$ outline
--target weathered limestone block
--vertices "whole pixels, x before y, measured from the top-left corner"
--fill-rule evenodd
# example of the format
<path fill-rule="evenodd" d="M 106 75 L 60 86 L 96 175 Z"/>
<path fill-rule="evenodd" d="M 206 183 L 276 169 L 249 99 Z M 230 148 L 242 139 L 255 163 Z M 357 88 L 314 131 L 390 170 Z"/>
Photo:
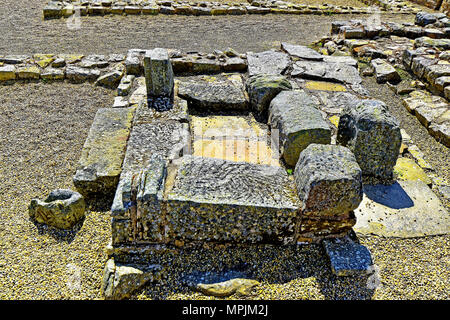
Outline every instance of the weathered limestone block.
<path fill-rule="evenodd" d="M 119 65 L 110 72 L 107 73 L 102 76 L 101 76 L 96 80 L 95 85 L 101 86 L 112 89 L 115 89 L 118 85 L 120 81 L 124 74 L 125 69 L 123 65 Z"/>
<path fill-rule="evenodd" d="M 167 49 L 160 48 L 156 48 L 145 53 L 144 62 L 144 69 L 147 91 L 147 95 L 150 97 L 157 97 L 162 96 L 169 97 L 172 95 L 174 83 L 174 76 Z"/>
<path fill-rule="evenodd" d="M 166 159 L 177 159 L 183 151 L 183 149 L 187 150 L 190 140 L 190 136 L 187 123 L 181 123 L 177 121 L 165 120 L 167 121 L 155 121 L 150 123 L 140 124 L 135 124 L 131 132 L 127 146 L 127 150 L 123 164 L 123 171 L 130 171 L 134 173 L 147 166 L 152 155 L 157 154 Z"/>
<path fill-rule="evenodd" d="M 295 193 L 295 187 L 288 177 L 284 168 L 207 158 L 186 156 L 181 158 L 176 168 L 167 171 L 173 182 L 166 191 L 167 206 L 166 215 L 168 238 L 172 241 L 176 239 L 184 241 L 220 241 L 250 243 L 293 243 L 293 238 L 296 218 L 299 207 L 298 199 Z"/>
<path fill-rule="evenodd" d="M 192 69 L 193 73 L 198 74 L 210 74 L 219 73 L 221 70 L 221 65 L 219 61 L 200 58 L 202 59 L 193 59 L 191 63 L 192 63 Z"/>
<path fill-rule="evenodd" d="M 135 108 L 101 108 L 97 112 L 82 151 L 77 170 L 73 180 L 78 191 L 85 196 L 94 193 L 102 193 L 106 194 L 115 192 L 121 171 L 127 143 Z"/>
<path fill-rule="evenodd" d="M 427 37 L 423 37 L 417 38 L 415 41 L 415 47 L 425 47 L 437 49 L 442 50 L 449 50 L 450 48 L 450 39 L 434 39 Z"/>
<path fill-rule="evenodd" d="M 223 63 L 223 67 L 224 71 L 231 72 L 243 72 L 247 70 L 247 61 L 239 57 L 231 57 L 233 58 L 229 58 Z"/>
<path fill-rule="evenodd" d="M 448 147 L 450 147 L 450 121 L 444 121 L 446 122 L 438 123 L 432 123 L 429 127 L 428 129 L 430 133 L 435 139 L 443 144 Z"/>
<path fill-rule="evenodd" d="M 434 14 L 426 12 L 418 12 L 416 15 L 415 20 L 415 24 L 419 26 L 424 26 L 435 23 L 437 20 L 436 16 Z"/>
<path fill-rule="evenodd" d="M 284 90 L 291 90 L 292 86 L 286 77 L 279 75 L 265 75 L 262 74 L 249 77 L 246 83 L 246 89 L 248 93 L 252 109 L 262 116 L 267 118 L 267 112 L 270 103 L 273 98 L 280 92 Z"/>
<path fill-rule="evenodd" d="M 124 243 L 131 241 L 139 241 L 162 242 L 164 235 L 164 230 L 159 229 L 164 225 L 163 202 L 163 186 L 167 172 L 166 167 L 166 161 L 162 155 L 158 154 L 152 154 L 141 170 L 131 171 L 123 171 L 116 193 L 111 210 L 113 219 L 112 238 L 113 245 Z"/>
<path fill-rule="evenodd" d="M 129 106 L 129 102 L 127 98 L 122 96 L 118 96 L 114 98 L 113 108 L 125 108 Z"/>
<path fill-rule="evenodd" d="M 301 154 L 294 171 L 294 175 L 299 198 L 302 202 L 302 218 L 331 219 L 339 220 L 343 218 L 347 218 L 349 212 L 357 208 L 362 200 L 362 172 L 354 156 L 350 150 L 342 146 L 332 145 L 310 144 Z"/>
<path fill-rule="evenodd" d="M 351 105 L 346 107 L 340 117 L 337 139 L 338 143 L 348 147 L 354 154 L 358 163 L 361 168 L 364 175 L 370 175 L 385 179 L 392 179 L 392 172 L 398 157 L 401 144 L 401 137 L 400 128 L 398 122 L 389 112 L 386 105 L 382 102 L 377 100 L 362 100 L 355 105 Z"/>
<path fill-rule="evenodd" d="M 86 81 L 93 82 L 100 76 L 100 71 L 97 69 L 90 69 L 82 68 L 71 65 L 68 65 L 65 72 L 66 77 L 70 82 L 75 83 L 81 83 Z"/>
<path fill-rule="evenodd" d="M 320 54 L 314 50 L 305 46 L 288 44 L 289 43 L 281 43 L 281 48 L 290 55 L 294 57 L 309 60 L 318 61 L 322 61 L 324 56 Z"/>
<path fill-rule="evenodd" d="M 26 66 L 20 67 L 16 69 L 16 75 L 18 79 L 29 80 L 38 80 L 40 77 L 40 70 L 37 66 L 33 65 L 30 65 Z"/>
<path fill-rule="evenodd" d="M 381 59 L 375 59 L 371 61 L 371 65 L 374 70 L 376 78 L 377 83 L 386 83 L 384 82 L 396 83 L 400 81 L 401 80 L 399 75 L 394 67 L 385 60 Z"/>
<path fill-rule="evenodd" d="M 353 229 L 357 232 L 364 234 L 373 234 L 385 237 L 411 238 L 427 236 L 449 234 L 450 230 L 450 218 L 448 211 L 434 192 L 421 180 L 407 180 L 396 182 L 390 185 L 364 185 L 364 198 L 360 205 L 355 211 L 357 222 Z"/>
<path fill-rule="evenodd" d="M 126 73 L 129 75 L 133 75 L 140 76 L 143 72 L 143 65 L 141 61 L 146 51 L 145 50 L 137 49 L 130 49 L 127 53 L 127 55 L 125 61 Z"/>
<path fill-rule="evenodd" d="M 290 62 L 290 57 L 285 53 L 271 50 L 267 51 L 258 53 L 248 52 L 247 55 L 248 71 L 250 77 L 257 74 L 273 74 L 278 75 L 283 73 L 288 67 Z"/>
<path fill-rule="evenodd" d="M 318 102 L 314 101 L 314 97 L 307 93 L 302 91 L 281 91 L 271 102 L 269 108 L 269 123 L 272 129 L 279 129 L 280 151 L 281 155 L 289 166 L 295 166 L 301 152 L 311 143 L 328 144 L 331 142 L 331 130 L 328 124 L 323 118 L 320 112 L 316 107 Z"/>
<path fill-rule="evenodd" d="M 118 300 L 130 298 L 133 293 L 140 289 L 148 283 L 159 280 L 161 276 L 162 268 L 160 265 L 150 265 L 146 266 L 142 265 L 116 265 L 113 258 L 111 258 L 106 263 L 103 276 L 101 291 L 106 300 Z"/>
<path fill-rule="evenodd" d="M 296 240 L 308 239 L 311 240 L 307 242 L 315 242 L 320 239 L 334 237 L 337 235 L 341 235 L 345 234 L 354 226 L 356 222 L 356 218 L 352 210 L 351 212 L 338 218 L 327 219 L 321 218 L 302 218 L 299 224 L 298 231 L 298 239 Z"/>
<path fill-rule="evenodd" d="M 244 89 L 243 85 L 237 85 L 229 81 L 215 81 L 211 82 L 205 81 L 182 81 L 179 85 L 178 95 L 183 99 L 187 100 L 190 107 L 202 110 L 246 110 L 248 102 L 244 93 Z"/>
<path fill-rule="evenodd" d="M 44 72 L 43 70 L 40 76 L 42 80 L 52 81 L 59 80 L 63 80 L 65 75 L 63 70 L 61 69 L 56 69 L 51 67 L 49 67 L 44 70 Z"/>
<path fill-rule="evenodd" d="M 346 241 L 343 239 L 328 239 L 323 241 L 323 245 L 330 260 L 332 272 L 337 276 L 348 276 L 369 274 L 373 264 L 370 251 L 364 246 L 352 241 Z"/>
<path fill-rule="evenodd" d="M 85 201 L 81 194 L 67 189 L 58 189 L 51 192 L 45 200 L 32 199 L 29 208 L 29 212 L 30 218 L 40 223 L 44 223 L 60 229 L 69 229 L 85 217 Z"/>
<path fill-rule="evenodd" d="M 43 12 L 44 19 L 57 18 L 61 17 L 62 15 L 62 4 L 57 2 L 53 2 L 55 1 L 51 2 L 50 2 L 44 7 Z"/>
<path fill-rule="evenodd" d="M 128 96 L 131 91 L 135 77 L 134 75 L 127 75 L 121 79 L 120 83 L 117 89 L 117 92 L 118 96 Z"/>
<path fill-rule="evenodd" d="M 297 61 L 293 66 L 293 70 L 291 74 L 294 77 L 298 77 L 306 79 L 319 80 L 329 81 L 352 84 L 360 84 L 362 80 L 357 69 L 356 68 L 345 63 L 331 63 L 327 62 L 305 61 Z"/>
<path fill-rule="evenodd" d="M 3 66 L 0 66 L 0 81 L 4 81 L 15 80 L 16 77 L 15 68 L 13 65 L 7 65 Z"/>
<path fill-rule="evenodd" d="M 108 67 L 109 63 L 105 55 L 90 55 L 85 57 L 84 57 L 79 64 L 80 67 L 85 68 L 103 68 Z"/>

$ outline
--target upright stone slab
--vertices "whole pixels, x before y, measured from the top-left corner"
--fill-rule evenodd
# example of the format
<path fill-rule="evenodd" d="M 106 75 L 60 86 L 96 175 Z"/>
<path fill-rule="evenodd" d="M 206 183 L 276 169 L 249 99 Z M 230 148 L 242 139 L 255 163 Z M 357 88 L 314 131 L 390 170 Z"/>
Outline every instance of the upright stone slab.
<path fill-rule="evenodd" d="M 398 157 L 401 144 L 401 137 L 400 128 L 398 122 L 389 112 L 386 105 L 382 102 L 377 100 L 362 100 L 355 105 L 349 105 L 345 107 L 341 115 L 338 128 L 337 141 L 340 144 L 349 148 L 354 154 L 358 163 L 362 170 L 363 175 L 369 175 L 384 179 L 391 179 L 394 167 Z"/>
<path fill-rule="evenodd" d="M 81 194 L 85 196 L 94 193 L 113 194 L 116 188 L 122 168 L 122 164 L 125 154 L 126 146 L 132 123 L 135 108 L 101 108 L 97 112 L 82 150 L 76 173 L 73 179 L 74 185 Z"/>
<path fill-rule="evenodd" d="M 144 70 L 148 97 L 169 97 L 172 95 L 174 83 L 174 76 L 167 49 L 156 48 L 145 53 L 144 62 Z"/>
<path fill-rule="evenodd" d="M 123 172 L 117 189 L 111 210 L 112 220 L 112 241 L 113 245 L 139 241 L 156 242 L 164 240 L 160 228 L 163 224 L 164 214 L 164 205 L 162 204 L 163 196 L 163 185 L 167 174 L 166 161 L 162 155 L 154 153 L 146 163 L 146 166 L 136 172 L 128 171 Z"/>
<path fill-rule="evenodd" d="M 323 118 L 320 112 L 316 107 L 318 103 L 313 96 L 303 91 L 282 91 L 271 101 L 269 109 L 269 123 L 272 129 L 279 129 L 279 143 L 281 155 L 289 166 L 295 166 L 301 152 L 311 143 L 322 144 L 329 144 L 331 141 L 331 130 L 328 124 Z"/>
<path fill-rule="evenodd" d="M 165 220 L 168 224 L 163 229 L 167 230 L 168 240 L 199 241 L 254 243 L 292 243 L 299 204 L 295 191 L 295 187 L 283 168 L 239 162 L 228 161 L 219 159 L 185 156 L 180 161 L 172 170 L 168 169 L 168 180 L 172 183 L 166 185 L 165 196 L 167 203 L 166 215 Z"/>
<path fill-rule="evenodd" d="M 362 175 L 361 170 L 353 154 L 348 148 L 335 145 L 310 144 L 301 154 L 294 171 L 294 175 L 299 199 L 303 202 L 302 211 L 302 217 L 322 219 L 339 218 L 357 208 L 362 200 Z"/>

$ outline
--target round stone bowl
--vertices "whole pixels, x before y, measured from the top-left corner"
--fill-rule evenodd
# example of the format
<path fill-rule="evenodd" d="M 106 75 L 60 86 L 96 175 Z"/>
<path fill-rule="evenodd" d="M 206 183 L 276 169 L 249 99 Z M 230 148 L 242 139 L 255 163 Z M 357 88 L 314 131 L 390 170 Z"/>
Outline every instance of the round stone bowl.
<path fill-rule="evenodd" d="M 67 189 L 58 189 L 51 192 L 45 200 L 36 199 L 32 199 L 29 208 L 29 217 L 39 223 L 43 223 L 60 229 L 70 229 L 81 220 L 85 217 L 85 202 L 83 197 L 80 193 Z"/>

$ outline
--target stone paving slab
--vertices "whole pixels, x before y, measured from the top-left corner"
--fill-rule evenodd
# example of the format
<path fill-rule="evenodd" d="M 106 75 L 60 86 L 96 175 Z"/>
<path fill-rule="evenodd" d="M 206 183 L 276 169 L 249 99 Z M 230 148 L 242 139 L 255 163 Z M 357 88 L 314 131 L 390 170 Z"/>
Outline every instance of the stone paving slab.
<path fill-rule="evenodd" d="M 114 192 L 119 180 L 119 176 L 122 170 L 122 164 L 125 154 L 127 142 L 130 132 L 135 108 L 103 108 L 98 110 L 82 150 L 76 173 L 73 180 L 75 186 L 81 194 L 85 195 L 93 193 L 106 193 Z"/>
<path fill-rule="evenodd" d="M 175 121 L 166 121 L 155 121 L 150 123 L 138 124 L 134 125 L 130 135 L 123 164 L 123 171 L 136 173 L 147 166 L 152 155 L 157 154 L 166 159 L 171 159 L 178 158 L 185 148 L 189 148 L 190 138 L 188 124 Z"/>
<path fill-rule="evenodd" d="M 399 181 L 389 186 L 381 185 L 365 185 L 363 200 L 360 205 L 355 211 L 357 222 L 354 228 L 355 231 L 363 234 L 373 234 L 386 237 L 398 237 L 405 238 L 447 234 L 450 234 L 450 215 L 438 198 L 424 182 L 418 180 L 416 181 Z"/>

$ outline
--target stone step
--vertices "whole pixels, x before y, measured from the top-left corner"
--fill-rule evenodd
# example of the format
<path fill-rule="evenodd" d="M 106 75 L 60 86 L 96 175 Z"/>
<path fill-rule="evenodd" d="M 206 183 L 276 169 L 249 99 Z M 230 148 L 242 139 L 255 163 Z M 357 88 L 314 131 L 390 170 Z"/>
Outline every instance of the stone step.
<path fill-rule="evenodd" d="M 82 150 L 76 173 L 73 178 L 74 184 L 78 191 L 85 196 L 96 193 L 113 194 L 119 181 L 119 177 L 122 170 L 122 164 L 125 154 L 127 142 L 130 132 L 135 108 L 101 108 L 97 112 Z"/>

